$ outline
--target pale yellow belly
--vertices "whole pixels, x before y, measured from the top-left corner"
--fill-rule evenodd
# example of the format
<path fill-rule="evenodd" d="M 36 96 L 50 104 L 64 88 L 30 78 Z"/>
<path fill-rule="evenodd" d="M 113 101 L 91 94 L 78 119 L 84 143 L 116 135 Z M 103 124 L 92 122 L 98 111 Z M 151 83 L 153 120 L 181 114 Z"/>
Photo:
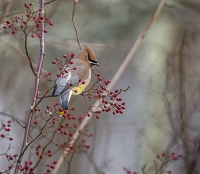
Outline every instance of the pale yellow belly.
<path fill-rule="evenodd" d="M 89 76 L 85 81 L 86 83 L 85 84 L 81 84 L 78 86 L 74 88 L 73 89 L 72 95 L 77 95 L 81 94 L 88 85 L 90 83 L 91 77 L 91 73 L 90 71 Z M 73 92 L 76 90 L 78 92 Z"/>

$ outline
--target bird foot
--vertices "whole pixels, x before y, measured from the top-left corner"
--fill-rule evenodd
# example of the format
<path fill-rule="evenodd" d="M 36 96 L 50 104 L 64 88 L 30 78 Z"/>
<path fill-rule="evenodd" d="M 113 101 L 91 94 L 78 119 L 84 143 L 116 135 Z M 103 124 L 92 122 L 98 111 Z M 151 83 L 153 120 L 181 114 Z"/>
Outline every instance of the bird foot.
<path fill-rule="evenodd" d="M 87 91 L 84 90 L 80 95 L 84 96 L 88 95 Z"/>

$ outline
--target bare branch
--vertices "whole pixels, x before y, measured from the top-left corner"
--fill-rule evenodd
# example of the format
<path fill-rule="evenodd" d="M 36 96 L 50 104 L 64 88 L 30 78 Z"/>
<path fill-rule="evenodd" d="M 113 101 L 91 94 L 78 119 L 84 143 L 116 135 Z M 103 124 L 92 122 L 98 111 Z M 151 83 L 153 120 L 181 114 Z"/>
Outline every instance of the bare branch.
<path fill-rule="evenodd" d="M 80 43 L 80 41 L 77 28 L 76 27 L 75 20 L 74 20 L 76 9 L 76 5 L 78 1 L 79 0 L 74 0 L 74 4 L 72 14 L 72 20 L 73 24 L 76 34 L 78 44 L 80 49 L 82 49 Z"/>
<path fill-rule="evenodd" d="M 51 3 L 57 0 L 52 0 L 48 2 L 43 3 L 45 4 L 44 5 L 50 4 Z"/>
<path fill-rule="evenodd" d="M 45 54 L 44 51 L 44 25 L 43 21 L 40 25 L 40 36 L 41 34 L 40 41 L 40 57 L 37 68 L 35 83 L 35 88 L 34 92 L 33 99 L 29 113 L 27 122 L 24 136 L 23 143 L 21 149 L 20 156 L 17 162 L 15 169 L 15 174 L 17 174 L 18 170 L 18 166 L 20 161 L 23 156 L 26 146 L 26 145 L 28 141 L 29 131 L 31 123 L 33 116 L 33 110 L 35 106 L 39 90 L 39 88 L 41 72 L 42 67 Z M 43 16 L 44 12 L 44 0 L 39 0 L 40 4 L 40 8 L 41 10 L 40 12 Z"/>
<path fill-rule="evenodd" d="M 159 5 L 157 9 L 150 22 L 144 30 L 140 35 L 133 46 L 120 67 L 111 81 L 110 85 L 107 87 L 107 91 L 110 91 L 114 86 L 119 79 L 122 74 L 126 68 L 129 63 L 136 52 L 141 43 L 148 32 L 158 17 L 165 4 L 166 0 L 161 0 Z M 69 147 L 73 146 L 79 136 L 81 131 L 85 128 L 92 117 L 92 112 L 90 111 L 87 113 L 91 115 L 90 117 L 86 116 L 82 122 L 79 127 L 73 135 L 71 142 L 69 143 Z M 58 161 L 53 172 L 55 174 L 57 174 L 59 169 L 61 166 L 65 158 L 69 151 L 69 148 L 66 148 L 65 150 Z M 97 100 L 94 105 L 96 107 L 92 108 L 93 113 L 98 108 L 100 104 L 99 100 Z M 76 2 L 75 0 L 74 3 Z M 105 92 L 104 93 L 105 95 Z"/>

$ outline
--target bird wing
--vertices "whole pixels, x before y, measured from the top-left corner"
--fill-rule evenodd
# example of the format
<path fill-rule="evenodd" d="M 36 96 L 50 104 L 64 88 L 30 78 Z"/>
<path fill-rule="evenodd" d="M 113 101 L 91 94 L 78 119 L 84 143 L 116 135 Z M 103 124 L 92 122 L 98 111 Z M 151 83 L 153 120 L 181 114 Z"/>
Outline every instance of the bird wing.
<path fill-rule="evenodd" d="M 63 95 L 63 94 L 68 92 L 73 88 L 77 86 L 81 83 L 79 80 L 85 81 L 88 78 L 89 74 L 89 69 L 87 65 L 81 61 L 77 59 L 75 59 L 74 58 L 73 63 L 71 66 L 67 66 L 65 69 L 69 72 L 68 73 L 64 73 L 63 77 L 58 78 L 57 82 L 56 83 L 57 88 L 58 92 L 59 95 Z M 75 68 L 77 69 L 74 69 Z"/>

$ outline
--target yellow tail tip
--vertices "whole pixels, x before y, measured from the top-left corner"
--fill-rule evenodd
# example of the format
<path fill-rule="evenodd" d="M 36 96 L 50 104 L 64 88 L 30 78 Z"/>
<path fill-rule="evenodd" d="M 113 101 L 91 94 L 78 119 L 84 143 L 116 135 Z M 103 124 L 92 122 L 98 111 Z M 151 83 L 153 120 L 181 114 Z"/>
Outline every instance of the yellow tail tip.
<path fill-rule="evenodd" d="M 68 113 L 68 110 L 63 110 L 65 111 L 60 112 L 60 115 L 63 115 Z"/>

